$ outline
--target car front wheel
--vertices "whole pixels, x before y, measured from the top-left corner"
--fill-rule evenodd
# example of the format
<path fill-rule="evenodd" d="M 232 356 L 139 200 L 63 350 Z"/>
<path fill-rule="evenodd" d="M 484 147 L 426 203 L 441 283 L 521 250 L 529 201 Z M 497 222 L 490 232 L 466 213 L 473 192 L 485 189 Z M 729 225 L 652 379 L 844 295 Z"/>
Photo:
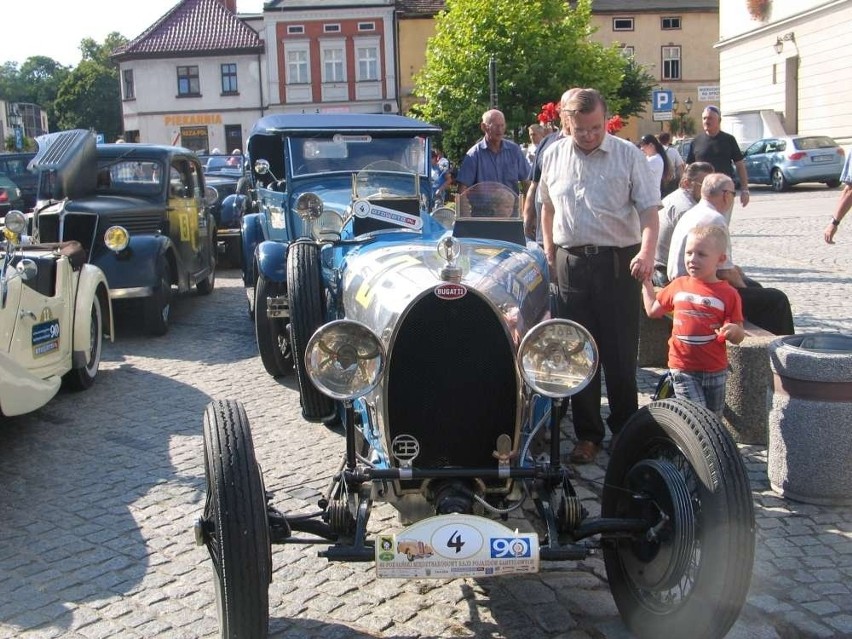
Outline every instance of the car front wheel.
<path fill-rule="evenodd" d="M 258 275 L 255 291 L 254 315 L 256 339 L 262 363 L 267 373 L 274 377 L 279 377 L 291 372 L 293 368 L 292 353 L 287 335 L 285 318 L 268 317 L 268 297 L 280 297 L 283 293 L 283 284 L 269 280 L 262 275 Z"/>
<path fill-rule="evenodd" d="M 68 372 L 63 379 L 68 387 L 73 390 L 84 390 L 89 388 L 93 385 L 98 373 L 102 350 L 103 330 L 103 312 L 101 302 L 97 295 L 93 298 L 90 313 L 90 345 L 86 361 L 83 365 Z"/>
<path fill-rule="evenodd" d="M 784 177 L 783 173 L 779 168 L 775 168 L 772 172 L 771 179 L 771 184 L 774 191 L 779 192 L 785 191 L 789 186 L 787 179 Z"/>
<path fill-rule="evenodd" d="M 144 311 L 146 326 L 150 335 L 161 336 L 166 334 L 168 330 L 170 310 L 172 300 L 171 277 L 171 269 L 166 258 L 162 255 L 158 260 L 158 265 L 157 269 L 160 275 L 159 285 L 155 288 L 151 297 L 146 299 Z"/>
<path fill-rule="evenodd" d="M 738 449 L 718 418 L 706 408 L 681 399 L 669 399 L 649 404 L 634 415 L 621 432 L 607 468 L 602 503 L 602 517 L 647 519 L 649 530 L 632 537 L 604 539 L 604 561 L 612 595 L 627 626 L 639 638 L 682 637 L 718 639 L 724 636 L 738 617 L 749 588 L 754 558 L 755 530 L 754 510 L 748 476 Z"/>

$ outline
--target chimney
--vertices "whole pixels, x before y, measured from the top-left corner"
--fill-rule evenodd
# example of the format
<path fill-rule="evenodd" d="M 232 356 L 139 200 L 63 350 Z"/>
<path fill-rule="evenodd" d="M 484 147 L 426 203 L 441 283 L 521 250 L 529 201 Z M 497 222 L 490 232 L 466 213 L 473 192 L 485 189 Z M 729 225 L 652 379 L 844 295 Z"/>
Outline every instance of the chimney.
<path fill-rule="evenodd" d="M 236 0 L 219 0 L 227 10 L 233 14 L 236 14 Z"/>

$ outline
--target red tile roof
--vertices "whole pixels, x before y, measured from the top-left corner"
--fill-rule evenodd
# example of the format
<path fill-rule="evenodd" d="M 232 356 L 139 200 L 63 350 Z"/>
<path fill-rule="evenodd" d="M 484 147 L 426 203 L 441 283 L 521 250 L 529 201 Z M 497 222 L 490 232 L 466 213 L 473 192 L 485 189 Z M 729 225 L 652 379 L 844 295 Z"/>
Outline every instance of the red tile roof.
<path fill-rule="evenodd" d="M 113 52 L 113 58 L 120 61 L 128 59 L 170 57 L 185 55 L 202 55 L 221 52 L 258 53 L 263 51 L 264 45 L 258 34 L 227 9 L 220 0 L 183 0 L 137 37 L 126 45 L 118 48 Z"/>

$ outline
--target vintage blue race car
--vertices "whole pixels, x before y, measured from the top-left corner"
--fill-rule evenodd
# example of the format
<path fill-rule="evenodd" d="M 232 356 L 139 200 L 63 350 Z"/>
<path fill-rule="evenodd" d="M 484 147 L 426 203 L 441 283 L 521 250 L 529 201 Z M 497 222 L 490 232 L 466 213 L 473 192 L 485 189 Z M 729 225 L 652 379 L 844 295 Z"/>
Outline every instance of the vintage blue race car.
<path fill-rule="evenodd" d="M 303 417 L 315 423 L 339 418 L 345 430 L 345 447 L 328 491 L 315 507 L 286 514 L 273 507 L 256 460 L 248 418 L 240 401 L 218 400 L 208 405 L 203 421 L 207 497 L 195 530 L 197 544 L 207 546 L 214 566 L 222 637 L 266 637 L 268 626 L 268 587 L 272 577 L 271 544 L 322 544 L 320 555 L 331 561 L 373 562 L 379 578 L 476 578 L 539 571 L 543 561 L 580 560 L 602 550 L 613 596 L 628 627 L 639 637 L 723 637 L 736 620 L 749 588 L 754 552 L 754 515 L 748 478 L 737 448 L 718 419 L 704 408 L 676 398 L 654 402 L 635 413 L 611 450 L 600 517 L 589 517 L 572 485 L 572 470 L 561 463 L 560 404 L 592 381 L 599 359 L 591 334 L 576 323 L 553 318 L 545 258 L 538 246 L 525 244 L 516 196 L 502 185 L 482 184 L 465 191 L 453 210 L 428 211 L 420 175 L 395 162 L 378 161 L 352 176 L 347 204 L 303 192 L 292 209 L 308 236 L 281 245 L 281 281 L 285 283 L 289 340 L 296 367 Z M 388 501 L 399 513 L 399 527 L 370 534 L 368 524 L 373 504 Z M 525 504 L 534 505 L 530 533 L 501 523 Z M 289 456 L 287 437 L 281 436 L 280 453 Z"/>
<path fill-rule="evenodd" d="M 408 187 L 418 188 L 419 197 L 414 197 L 408 205 L 411 214 L 431 206 L 428 163 L 429 137 L 439 129 L 419 121 L 401 116 L 365 114 L 268 115 L 258 121 L 251 131 L 248 143 L 252 188 L 250 198 L 236 196 L 225 201 L 222 208 L 222 219 L 241 219 L 243 280 L 249 290 L 249 308 L 255 322 L 256 336 L 263 365 L 269 374 L 277 377 L 293 372 L 293 360 L 286 332 L 289 321 L 285 265 L 289 243 L 302 238 L 310 238 L 310 228 L 300 213 L 309 201 L 322 201 L 327 213 L 341 218 L 349 207 L 353 176 L 367 166 L 379 161 L 391 161 L 401 166 Z M 410 175 L 418 176 L 418 184 L 411 183 Z"/>

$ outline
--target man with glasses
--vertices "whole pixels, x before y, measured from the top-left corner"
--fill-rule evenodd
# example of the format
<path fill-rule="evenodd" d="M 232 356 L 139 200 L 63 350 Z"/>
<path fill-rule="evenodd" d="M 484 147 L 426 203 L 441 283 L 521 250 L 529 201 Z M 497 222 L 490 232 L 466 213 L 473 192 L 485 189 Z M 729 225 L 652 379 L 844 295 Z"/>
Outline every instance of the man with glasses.
<path fill-rule="evenodd" d="M 679 276 L 687 274 L 684 257 L 687 235 L 696 226 L 718 225 L 729 228 L 730 217 L 736 196 L 733 180 L 727 175 L 713 172 L 704 179 L 701 189 L 701 201 L 680 218 L 672 235 L 668 259 L 668 276 L 671 281 Z M 717 274 L 719 278 L 727 281 L 739 291 L 742 302 L 743 314 L 748 321 L 775 335 L 789 335 L 795 332 L 789 299 L 783 292 L 777 289 L 763 287 L 757 282 L 746 277 L 742 271 L 732 260 L 731 241 L 728 233 L 727 261 L 720 267 Z"/>
<path fill-rule="evenodd" d="M 607 109 L 603 97 L 595 89 L 580 89 L 562 104 L 562 118 L 569 118 L 571 135 L 554 142 L 543 153 L 541 183 L 543 244 L 552 277 L 558 284 L 560 315 L 586 327 L 597 341 L 606 382 L 610 413 L 607 422 L 614 438 L 638 407 L 636 376 L 639 316 L 641 304 L 641 282 L 652 274 L 657 236 L 660 195 L 659 184 L 654 182 L 643 153 L 628 141 L 606 134 Z M 590 463 L 596 458 L 605 434 L 601 411 L 601 374 L 599 370 L 593 382 L 570 399 L 577 442 L 569 458 L 574 463 Z"/>
<path fill-rule="evenodd" d="M 499 182 L 510 188 L 515 194 L 519 194 L 519 182 L 522 182 L 525 190 L 530 168 L 523 151 L 517 143 L 504 139 L 506 124 L 504 114 L 495 108 L 483 113 L 480 127 L 484 135 L 482 139 L 469 149 L 462 161 L 456 179 L 460 193 L 477 183 L 486 182 Z"/>

